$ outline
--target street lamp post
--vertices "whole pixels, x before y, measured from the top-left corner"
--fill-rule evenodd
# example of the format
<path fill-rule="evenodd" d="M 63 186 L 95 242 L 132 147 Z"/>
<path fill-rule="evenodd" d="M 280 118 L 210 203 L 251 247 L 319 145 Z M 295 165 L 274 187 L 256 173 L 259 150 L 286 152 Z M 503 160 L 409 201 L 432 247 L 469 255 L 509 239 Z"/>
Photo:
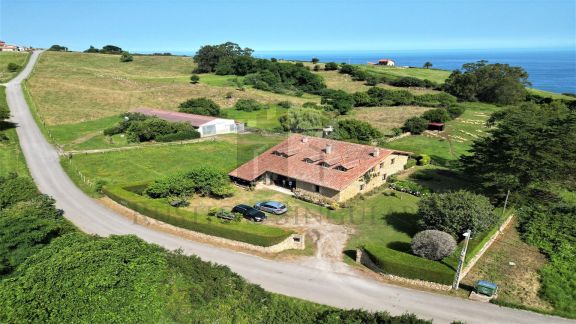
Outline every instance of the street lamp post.
<path fill-rule="evenodd" d="M 460 276 L 464 263 L 467 249 L 469 241 L 471 234 L 471 230 L 467 230 L 463 235 L 465 238 L 465 240 L 463 248 L 461 252 L 459 261 L 452 288 L 456 290 L 459 288 L 460 280 Z"/>

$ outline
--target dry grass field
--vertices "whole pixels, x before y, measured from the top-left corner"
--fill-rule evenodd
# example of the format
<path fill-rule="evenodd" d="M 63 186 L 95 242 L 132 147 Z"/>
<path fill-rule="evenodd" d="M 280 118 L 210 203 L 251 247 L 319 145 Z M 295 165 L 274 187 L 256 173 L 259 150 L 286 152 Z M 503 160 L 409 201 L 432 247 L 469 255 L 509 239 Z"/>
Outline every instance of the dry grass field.
<path fill-rule="evenodd" d="M 179 103 L 187 99 L 197 97 L 208 97 L 225 107 L 232 106 L 239 98 L 251 98 L 264 103 L 276 103 L 286 99 L 296 104 L 301 104 L 307 101 L 320 101 L 314 96 L 297 97 L 271 93 L 249 88 L 242 92 L 227 84 L 214 86 L 201 82 L 195 85 L 190 84 L 188 78 L 194 66 L 191 58 L 174 56 L 135 56 L 133 62 L 121 63 L 117 55 L 75 53 L 45 52 L 40 58 L 39 62 L 29 82 L 30 92 L 42 116 L 48 125 L 70 124 L 115 115 L 142 106 L 176 110 Z M 226 98 L 229 93 L 233 94 L 231 99 Z"/>
<path fill-rule="evenodd" d="M 390 130 L 396 127 L 401 127 L 408 118 L 419 116 L 431 108 L 415 106 L 400 106 L 396 107 L 379 107 L 359 108 L 355 109 L 353 114 L 344 118 L 352 118 L 367 122 L 368 122 L 381 131 L 386 134 L 390 133 Z"/>

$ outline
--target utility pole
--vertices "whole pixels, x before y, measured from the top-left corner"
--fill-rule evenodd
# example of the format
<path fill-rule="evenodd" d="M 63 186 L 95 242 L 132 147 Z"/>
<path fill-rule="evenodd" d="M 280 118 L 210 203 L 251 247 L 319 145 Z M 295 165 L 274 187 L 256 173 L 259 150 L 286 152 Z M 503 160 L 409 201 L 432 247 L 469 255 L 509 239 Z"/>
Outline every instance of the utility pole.
<path fill-rule="evenodd" d="M 463 235 L 465 238 L 465 240 L 463 248 L 461 252 L 459 261 L 452 288 L 456 290 L 459 288 L 460 278 L 461 280 L 460 275 L 464 264 L 466 253 L 469 241 L 471 234 L 471 230 L 467 230 Z"/>

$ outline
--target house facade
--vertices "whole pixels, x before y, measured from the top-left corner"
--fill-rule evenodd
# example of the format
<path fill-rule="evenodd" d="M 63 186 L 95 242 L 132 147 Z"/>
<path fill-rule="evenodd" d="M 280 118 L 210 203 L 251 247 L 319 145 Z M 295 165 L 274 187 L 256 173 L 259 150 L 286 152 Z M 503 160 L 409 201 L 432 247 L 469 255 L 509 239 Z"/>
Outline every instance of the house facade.
<path fill-rule="evenodd" d="M 155 109 L 145 108 L 138 108 L 132 111 L 149 116 L 153 116 L 165 120 L 173 122 L 185 122 L 190 124 L 200 133 L 201 137 L 213 136 L 223 134 L 236 133 L 244 131 L 244 123 L 239 123 L 231 119 L 226 119 L 210 116 L 199 115 Z"/>
<path fill-rule="evenodd" d="M 343 202 L 361 193 L 367 192 L 384 184 L 389 176 L 402 171 L 410 156 L 409 152 L 384 149 L 371 146 L 301 135 L 292 135 L 291 137 L 229 173 L 232 180 L 242 185 L 250 185 L 261 183 L 265 185 L 276 186 L 322 196 L 338 202 Z"/>
<path fill-rule="evenodd" d="M 389 59 L 382 59 L 378 61 L 378 65 L 391 66 L 395 66 L 395 62 L 393 60 Z"/>

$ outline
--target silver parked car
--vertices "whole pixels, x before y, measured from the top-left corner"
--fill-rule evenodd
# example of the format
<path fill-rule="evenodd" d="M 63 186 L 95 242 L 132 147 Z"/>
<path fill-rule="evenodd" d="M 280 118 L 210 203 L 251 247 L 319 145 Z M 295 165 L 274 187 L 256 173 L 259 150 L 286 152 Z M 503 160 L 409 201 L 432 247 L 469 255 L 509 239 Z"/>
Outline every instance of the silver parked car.
<path fill-rule="evenodd" d="M 286 213 L 288 209 L 285 205 L 279 202 L 273 201 L 265 201 L 263 202 L 259 202 L 254 205 L 254 208 L 263 211 L 278 215 Z"/>

